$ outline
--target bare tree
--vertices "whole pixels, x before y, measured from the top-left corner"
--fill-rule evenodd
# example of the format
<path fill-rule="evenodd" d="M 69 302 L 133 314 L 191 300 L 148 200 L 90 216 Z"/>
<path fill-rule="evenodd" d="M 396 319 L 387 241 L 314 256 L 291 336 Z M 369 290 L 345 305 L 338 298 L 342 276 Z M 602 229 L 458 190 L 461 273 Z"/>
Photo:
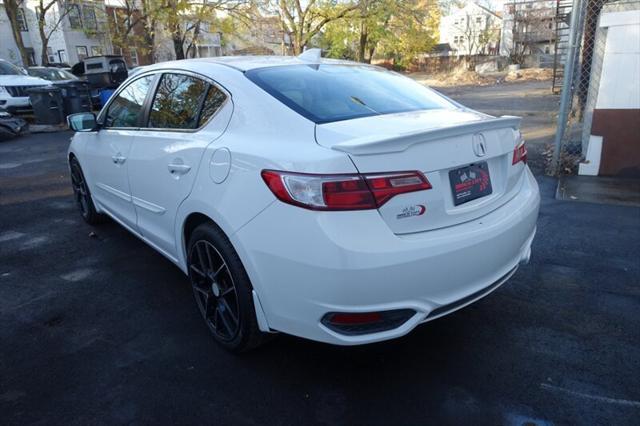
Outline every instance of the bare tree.
<path fill-rule="evenodd" d="M 41 65 L 46 66 L 49 62 L 47 53 L 49 41 L 52 35 L 58 28 L 66 16 L 71 12 L 74 7 L 79 8 L 79 6 L 65 1 L 53 0 L 38 0 L 38 6 L 36 7 L 37 23 L 42 48 L 41 55 Z"/>
<path fill-rule="evenodd" d="M 477 52 L 475 52 L 478 40 L 478 35 L 479 31 L 476 27 L 472 20 L 473 18 L 470 14 L 466 13 L 465 15 L 464 22 L 455 26 L 463 39 L 463 41 L 465 44 L 467 55 L 472 55 Z"/>
<path fill-rule="evenodd" d="M 23 65 L 28 67 L 29 63 L 29 56 L 26 51 L 22 37 L 21 30 L 17 18 L 19 9 L 22 5 L 22 0 L 3 0 L 4 8 L 10 23 L 14 39 L 19 51 Z"/>

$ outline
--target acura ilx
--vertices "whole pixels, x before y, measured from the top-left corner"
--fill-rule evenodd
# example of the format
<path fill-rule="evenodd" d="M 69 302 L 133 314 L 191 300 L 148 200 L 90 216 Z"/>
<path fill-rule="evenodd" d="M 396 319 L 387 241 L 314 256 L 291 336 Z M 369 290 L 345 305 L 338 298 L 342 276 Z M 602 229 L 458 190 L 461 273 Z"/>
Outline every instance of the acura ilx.
<path fill-rule="evenodd" d="M 199 311 L 215 340 L 235 353 L 255 347 L 272 333 L 280 332 L 338 345 L 364 344 L 403 336 L 418 325 L 462 308 L 500 287 L 530 255 L 540 201 L 537 184 L 527 165 L 527 152 L 517 116 L 492 117 L 465 107 L 407 77 L 372 65 L 319 58 L 317 52 L 309 51 L 298 57 L 227 57 L 183 60 L 149 66 L 123 83 L 97 116 L 87 112 L 68 116 L 69 125 L 76 131 L 67 154 L 74 194 L 85 222 L 96 225 L 107 215 L 154 248 L 188 275 Z"/>

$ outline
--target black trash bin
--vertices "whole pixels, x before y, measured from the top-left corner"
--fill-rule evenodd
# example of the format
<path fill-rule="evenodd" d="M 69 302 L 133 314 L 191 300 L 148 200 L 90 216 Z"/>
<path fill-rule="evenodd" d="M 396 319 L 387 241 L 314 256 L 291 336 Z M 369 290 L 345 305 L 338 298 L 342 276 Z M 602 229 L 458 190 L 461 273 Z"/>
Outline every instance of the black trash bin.
<path fill-rule="evenodd" d="M 60 88 L 53 86 L 39 86 L 31 88 L 27 91 L 31 102 L 35 117 L 36 124 L 59 124 L 63 122 L 64 118 L 63 108 L 62 91 Z"/>
<path fill-rule="evenodd" d="M 73 81 L 57 84 L 55 85 L 60 88 L 63 100 L 63 109 L 65 117 L 71 114 L 82 112 L 88 112 L 92 111 L 92 105 L 90 95 L 90 91 L 88 83 L 81 81 Z"/>

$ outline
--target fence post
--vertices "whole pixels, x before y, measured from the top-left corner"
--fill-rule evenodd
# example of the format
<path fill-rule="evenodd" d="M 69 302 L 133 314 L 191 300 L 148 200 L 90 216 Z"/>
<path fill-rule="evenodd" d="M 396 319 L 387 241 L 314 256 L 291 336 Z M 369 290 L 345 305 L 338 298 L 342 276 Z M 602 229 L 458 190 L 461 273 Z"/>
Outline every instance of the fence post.
<path fill-rule="evenodd" d="M 551 166 L 551 173 L 556 176 L 559 172 L 561 146 L 567 124 L 568 114 L 572 103 L 574 68 L 575 67 L 577 48 L 579 43 L 578 32 L 579 27 L 578 22 L 581 15 L 581 0 L 573 0 L 571 14 L 570 24 L 569 45 L 563 73 L 563 81 L 554 146 L 553 156 Z"/>

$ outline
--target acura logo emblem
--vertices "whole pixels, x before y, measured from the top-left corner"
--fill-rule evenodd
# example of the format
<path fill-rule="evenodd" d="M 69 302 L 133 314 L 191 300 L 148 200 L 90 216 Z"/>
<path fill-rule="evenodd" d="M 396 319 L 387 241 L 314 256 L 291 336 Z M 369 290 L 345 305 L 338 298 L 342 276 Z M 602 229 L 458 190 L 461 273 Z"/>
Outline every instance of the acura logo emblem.
<path fill-rule="evenodd" d="M 481 133 L 477 133 L 473 135 L 472 142 L 473 146 L 473 150 L 476 156 L 481 157 L 485 156 L 487 148 L 486 147 L 486 142 L 483 134 Z"/>

